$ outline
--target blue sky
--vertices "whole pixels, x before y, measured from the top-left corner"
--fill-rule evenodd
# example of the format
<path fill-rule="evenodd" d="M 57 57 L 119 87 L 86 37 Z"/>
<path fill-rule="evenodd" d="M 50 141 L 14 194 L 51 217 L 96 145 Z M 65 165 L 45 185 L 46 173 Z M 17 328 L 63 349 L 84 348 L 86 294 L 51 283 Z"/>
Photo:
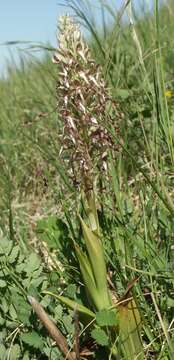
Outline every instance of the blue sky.
<path fill-rule="evenodd" d="M 68 12 L 69 9 L 58 5 L 60 2 L 64 4 L 64 0 L 0 0 L 0 44 L 5 42 L 18 40 L 23 41 L 43 42 L 44 43 L 49 42 L 55 46 L 56 41 L 56 32 L 57 18 L 62 14 Z M 0 73 L 2 74 L 5 68 L 6 59 L 9 58 L 9 50 L 7 46 L 0 45 Z M 92 0 L 93 10 L 96 18 L 100 19 L 100 13 L 99 8 L 97 11 L 97 0 Z M 124 1 L 122 0 L 107 0 L 108 4 L 115 4 L 116 8 L 118 9 Z M 14 47 L 10 47 L 12 54 L 16 52 Z M 150 0 L 146 0 L 147 4 Z M 76 0 L 78 4 L 79 0 Z"/>
<path fill-rule="evenodd" d="M 0 44 L 9 41 L 14 41 L 18 40 L 22 41 L 45 42 L 53 42 L 53 40 L 55 44 L 57 17 L 65 10 L 58 6 L 58 1 L 56 0 L 0 0 Z M 2 72 L 6 60 L 9 56 L 9 51 L 8 47 L 4 46 L 0 46 L 0 71 Z M 13 54 L 14 47 L 10 47 Z"/>

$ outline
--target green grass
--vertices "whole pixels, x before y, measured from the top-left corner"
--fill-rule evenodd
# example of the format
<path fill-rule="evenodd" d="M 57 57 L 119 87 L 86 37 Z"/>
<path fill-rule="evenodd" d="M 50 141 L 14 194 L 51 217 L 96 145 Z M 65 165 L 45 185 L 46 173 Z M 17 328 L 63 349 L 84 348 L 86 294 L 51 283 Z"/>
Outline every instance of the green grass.
<path fill-rule="evenodd" d="M 124 23 L 120 14 L 116 15 L 111 7 L 104 7 L 104 11 L 110 11 L 115 22 L 113 27 L 106 27 L 103 19 L 103 31 L 96 29 L 90 18 L 90 13 L 82 10 L 86 0 L 76 1 L 69 2 L 80 20 L 86 25 L 91 34 L 89 44 L 97 63 L 101 64 L 104 76 L 113 97 L 119 104 L 124 117 L 120 124 L 120 135 L 116 136 L 112 128 L 105 124 L 119 149 L 116 160 L 111 157 L 108 162 L 110 174 L 109 183 L 102 179 L 105 190 L 99 198 L 100 204 L 99 219 L 108 271 L 114 286 L 114 292 L 121 298 L 132 280 L 137 279 L 132 291 L 136 299 L 142 322 L 142 332 L 144 351 L 147 359 L 173 359 L 174 347 L 173 317 L 174 297 L 174 225 L 173 221 L 174 209 L 173 195 L 174 135 L 173 47 L 174 29 L 173 21 L 174 7 L 172 1 L 168 1 L 166 6 L 159 8 L 158 0 L 154 0 L 154 14 L 137 15 L 130 8 L 130 1 L 122 10 L 124 14 L 127 10 L 129 25 Z M 21 61 L 20 68 L 9 66 L 7 80 L 0 80 L 0 206 L 0 240 L 6 244 L 7 239 L 21 254 L 23 261 L 16 255 L 12 261 L 7 250 L 0 250 L 1 265 L 0 278 L 3 297 L 0 301 L 0 336 L 2 340 L 1 348 L 7 359 L 62 359 L 61 354 L 56 352 L 43 328 L 27 307 L 25 315 L 18 318 L 14 298 L 15 288 L 22 304 L 22 298 L 29 294 L 43 301 L 47 310 L 57 322 L 58 326 L 67 338 L 69 346 L 73 348 L 74 328 L 71 322 L 74 313 L 42 292 L 46 290 L 63 295 L 77 301 L 88 304 L 84 290 L 78 264 L 72 244 L 72 239 L 77 241 L 84 247 L 76 214 L 77 202 L 77 192 L 72 186 L 59 155 L 60 149 L 59 132 L 62 125 L 58 115 L 55 92 L 57 73 L 56 66 L 52 64 L 49 51 L 43 60 Z M 25 261 L 34 247 L 44 263 L 41 271 L 39 262 L 32 272 L 38 270 L 38 275 L 31 279 L 28 269 L 24 277 Z M 91 350 L 88 340 L 88 332 L 82 327 L 81 349 L 86 346 Z M 100 346 L 96 346 L 90 358 L 103 359 Z M 106 350 L 105 359 L 111 359 L 113 355 Z M 172 91 L 170 98 L 165 95 L 167 90 Z M 13 345 L 17 355 L 11 356 Z M 39 333 L 39 339 L 35 338 L 32 332 Z M 24 335 L 29 332 L 29 341 Z"/>

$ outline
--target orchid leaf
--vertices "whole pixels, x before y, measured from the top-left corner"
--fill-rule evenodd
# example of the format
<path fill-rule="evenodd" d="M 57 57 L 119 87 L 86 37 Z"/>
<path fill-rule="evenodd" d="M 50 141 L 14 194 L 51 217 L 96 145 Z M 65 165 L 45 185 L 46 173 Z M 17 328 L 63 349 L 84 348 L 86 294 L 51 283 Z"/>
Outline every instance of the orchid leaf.
<path fill-rule="evenodd" d="M 83 305 L 75 301 L 63 296 L 58 295 L 48 291 L 44 291 L 44 293 L 49 295 L 55 298 L 65 305 L 71 309 L 75 311 L 78 311 L 79 315 L 81 321 L 85 323 L 87 322 L 88 323 L 94 319 L 95 319 L 95 313 L 94 313 L 89 309 Z"/>
<path fill-rule="evenodd" d="M 93 274 L 100 299 L 100 306 L 97 310 L 101 310 L 105 308 L 108 308 L 111 304 L 107 286 L 107 279 L 106 266 L 104 256 L 103 249 L 100 237 L 95 234 L 92 231 L 85 223 L 81 217 L 79 215 L 80 219 L 83 233 L 89 257 L 89 261 L 90 261 Z"/>
<path fill-rule="evenodd" d="M 131 298 L 131 299 L 127 301 L 123 304 L 119 305 L 118 309 L 119 311 L 119 325 L 121 344 L 122 350 L 126 360 L 133 360 L 131 359 L 143 360 L 144 358 L 143 353 L 143 347 L 140 332 L 141 334 L 141 321 L 140 314 L 134 299 Z"/>

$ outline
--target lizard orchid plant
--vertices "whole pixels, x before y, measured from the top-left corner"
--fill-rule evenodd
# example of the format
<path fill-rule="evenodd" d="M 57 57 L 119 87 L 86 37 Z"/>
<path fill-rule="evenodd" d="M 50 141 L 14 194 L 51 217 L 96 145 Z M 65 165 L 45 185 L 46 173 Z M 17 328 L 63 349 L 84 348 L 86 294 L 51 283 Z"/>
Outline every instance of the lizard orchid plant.
<path fill-rule="evenodd" d="M 107 124 L 111 125 L 115 132 L 119 132 L 119 122 L 123 116 L 119 111 L 117 103 L 112 99 L 104 80 L 100 66 L 96 64 L 86 43 L 83 39 L 79 28 L 70 16 L 64 16 L 60 18 L 58 37 L 58 48 L 53 59 L 58 69 L 57 90 L 58 110 L 62 125 L 62 131 L 60 135 L 61 147 L 60 155 L 65 163 L 69 175 L 73 183 L 85 199 L 86 217 L 85 219 L 78 213 L 86 248 L 85 253 L 76 242 L 74 245 L 86 291 L 90 299 L 91 309 L 88 308 L 62 296 L 54 295 L 61 301 L 73 309 L 77 309 L 82 319 L 86 317 L 89 321 L 95 318 L 96 311 L 111 310 L 116 318 L 111 330 L 111 339 L 116 339 L 119 334 L 122 342 L 122 353 L 126 354 L 126 359 L 142 359 L 142 344 L 139 335 L 140 316 L 133 297 L 129 294 L 130 300 L 123 299 L 122 303 L 113 301 L 112 295 L 108 287 L 107 270 L 100 230 L 96 203 L 97 191 L 94 185 L 97 174 L 105 171 L 107 177 L 107 159 L 109 152 L 115 152 L 117 148 L 108 129 Z M 113 354 L 117 357 L 119 353 L 113 344 Z"/>

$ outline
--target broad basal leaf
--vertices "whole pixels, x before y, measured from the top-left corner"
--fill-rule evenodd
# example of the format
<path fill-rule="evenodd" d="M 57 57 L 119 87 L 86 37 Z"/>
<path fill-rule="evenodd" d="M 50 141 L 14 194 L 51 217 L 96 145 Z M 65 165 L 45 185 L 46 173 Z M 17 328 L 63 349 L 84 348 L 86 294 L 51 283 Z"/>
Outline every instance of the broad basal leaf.
<path fill-rule="evenodd" d="M 119 328 L 121 343 L 121 348 L 126 360 L 134 360 L 132 359 L 142 360 L 144 359 L 143 352 L 143 347 L 141 337 L 141 320 L 139 311 L 135 302 L 133 298 L 130 299 L 132 300 L 125 300 L 124 304 L 119 305 L 118 309 L 119 315 Z"/>

